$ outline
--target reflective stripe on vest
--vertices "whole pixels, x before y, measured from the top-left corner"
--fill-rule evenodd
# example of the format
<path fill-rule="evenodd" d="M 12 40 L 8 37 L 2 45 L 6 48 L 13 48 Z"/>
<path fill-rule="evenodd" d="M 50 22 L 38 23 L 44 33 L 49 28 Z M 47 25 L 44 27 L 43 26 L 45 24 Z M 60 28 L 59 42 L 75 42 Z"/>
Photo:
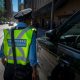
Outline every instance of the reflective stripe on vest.
<path fill-rule="evenodd" d="M 33 32 L 34 31 L 33 28 L 27 27 L 28 28 L 18 30 L 14 30 L 14 35 L 16 47 L 15 50 L 16 48 L 16 55 L 17 59 L 16 57 L 17 60 L 17 64 L 27 65 L 25 64 L 29 63 L 28 54 L 29 56 L 29 50 L 32 38 Z M 10 30 L 4 30 L 4 49 L 5 57 L 6 55 L 8 59 L 8 63 L 12 63 L 13 65 L 14 61 L 13 58 L 13 54 L 11 44 L 11 34 Z M 6 46 L 6 47 L 5 48 L 5 46 Z"/>

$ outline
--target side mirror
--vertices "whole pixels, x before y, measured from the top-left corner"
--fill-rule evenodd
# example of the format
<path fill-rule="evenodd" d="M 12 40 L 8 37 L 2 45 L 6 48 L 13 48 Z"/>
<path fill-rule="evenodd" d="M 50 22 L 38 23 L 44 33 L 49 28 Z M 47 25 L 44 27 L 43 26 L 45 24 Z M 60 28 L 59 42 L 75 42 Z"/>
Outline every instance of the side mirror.
<path fill-rule="evenodd" d="M 53 42 L 54 43 L 55 42 L 57 38 L 56 33 L 56 29 L 52 29 L 54 30 L 50 30 L 45 33 L 46 37 L 48 37 L 49 41 Z"/>

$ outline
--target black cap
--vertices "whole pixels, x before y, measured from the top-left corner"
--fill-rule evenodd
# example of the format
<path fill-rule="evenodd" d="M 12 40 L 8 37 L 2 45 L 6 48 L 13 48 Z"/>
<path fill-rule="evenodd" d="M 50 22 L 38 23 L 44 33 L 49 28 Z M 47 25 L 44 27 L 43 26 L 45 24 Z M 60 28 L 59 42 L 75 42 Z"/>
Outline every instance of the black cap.
<path fill-rule="evenodd" d="M 22 19 L 27 18 L 32 18 L 32 9 L 31 8 L 27 8 L 27 9 L 22 10 L 16 13 L 14 16 L 15 19 L 21 19 L 24 18 Z"/>

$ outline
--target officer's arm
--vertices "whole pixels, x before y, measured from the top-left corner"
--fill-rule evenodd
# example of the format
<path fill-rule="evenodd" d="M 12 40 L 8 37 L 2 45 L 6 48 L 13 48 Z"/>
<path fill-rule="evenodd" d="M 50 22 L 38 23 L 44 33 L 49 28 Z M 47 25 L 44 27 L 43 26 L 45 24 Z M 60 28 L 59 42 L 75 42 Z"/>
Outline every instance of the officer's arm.
<path fill-rule="evenodd" d="M 4 57 L 3 48 L 3 43 L 0 50 L 0 58 L 3 58 Z"/>
<path fill-rule="evenodd" d="M 33 70 L 32 77 L 36 78 L 37 72 L 36 68 L 37 64 L 37 60 L 36 49 L 36 32 L 33 33 L 32 42 L 30 48 L 29 58 L 30 62 L 30 66 L 31 65 Z"/>
<path fill-rule="evenodd" d="M 3 48 L 4 48 L 3 44 L 2 44 L 0 52 L 0 57 L 3 64 L 4 66 L 6 62 L 5 59 Z"/>
<path fill-rule="evenodd" d="M 29 54 L 29 58 L 30 64 L 33 68 L 34 67 L 37 65 L 37 61 L 36 50 L 36 33 L 34 31 L 31 44 Z"/>

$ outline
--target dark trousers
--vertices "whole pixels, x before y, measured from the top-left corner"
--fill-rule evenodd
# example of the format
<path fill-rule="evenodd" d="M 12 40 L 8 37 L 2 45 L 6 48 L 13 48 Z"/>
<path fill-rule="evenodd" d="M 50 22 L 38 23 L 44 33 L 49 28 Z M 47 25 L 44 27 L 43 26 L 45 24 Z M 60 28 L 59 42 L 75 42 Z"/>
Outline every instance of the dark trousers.
<path fill-rule="evenodd" d="M 30 65 L 24 66 L 20 65 L 16 65 L 16 69 L 15 69 L 13 64 L 7 64 L 5 67 L 4 76 L 4 80 L 32 80 L 32 69 Z"/>

